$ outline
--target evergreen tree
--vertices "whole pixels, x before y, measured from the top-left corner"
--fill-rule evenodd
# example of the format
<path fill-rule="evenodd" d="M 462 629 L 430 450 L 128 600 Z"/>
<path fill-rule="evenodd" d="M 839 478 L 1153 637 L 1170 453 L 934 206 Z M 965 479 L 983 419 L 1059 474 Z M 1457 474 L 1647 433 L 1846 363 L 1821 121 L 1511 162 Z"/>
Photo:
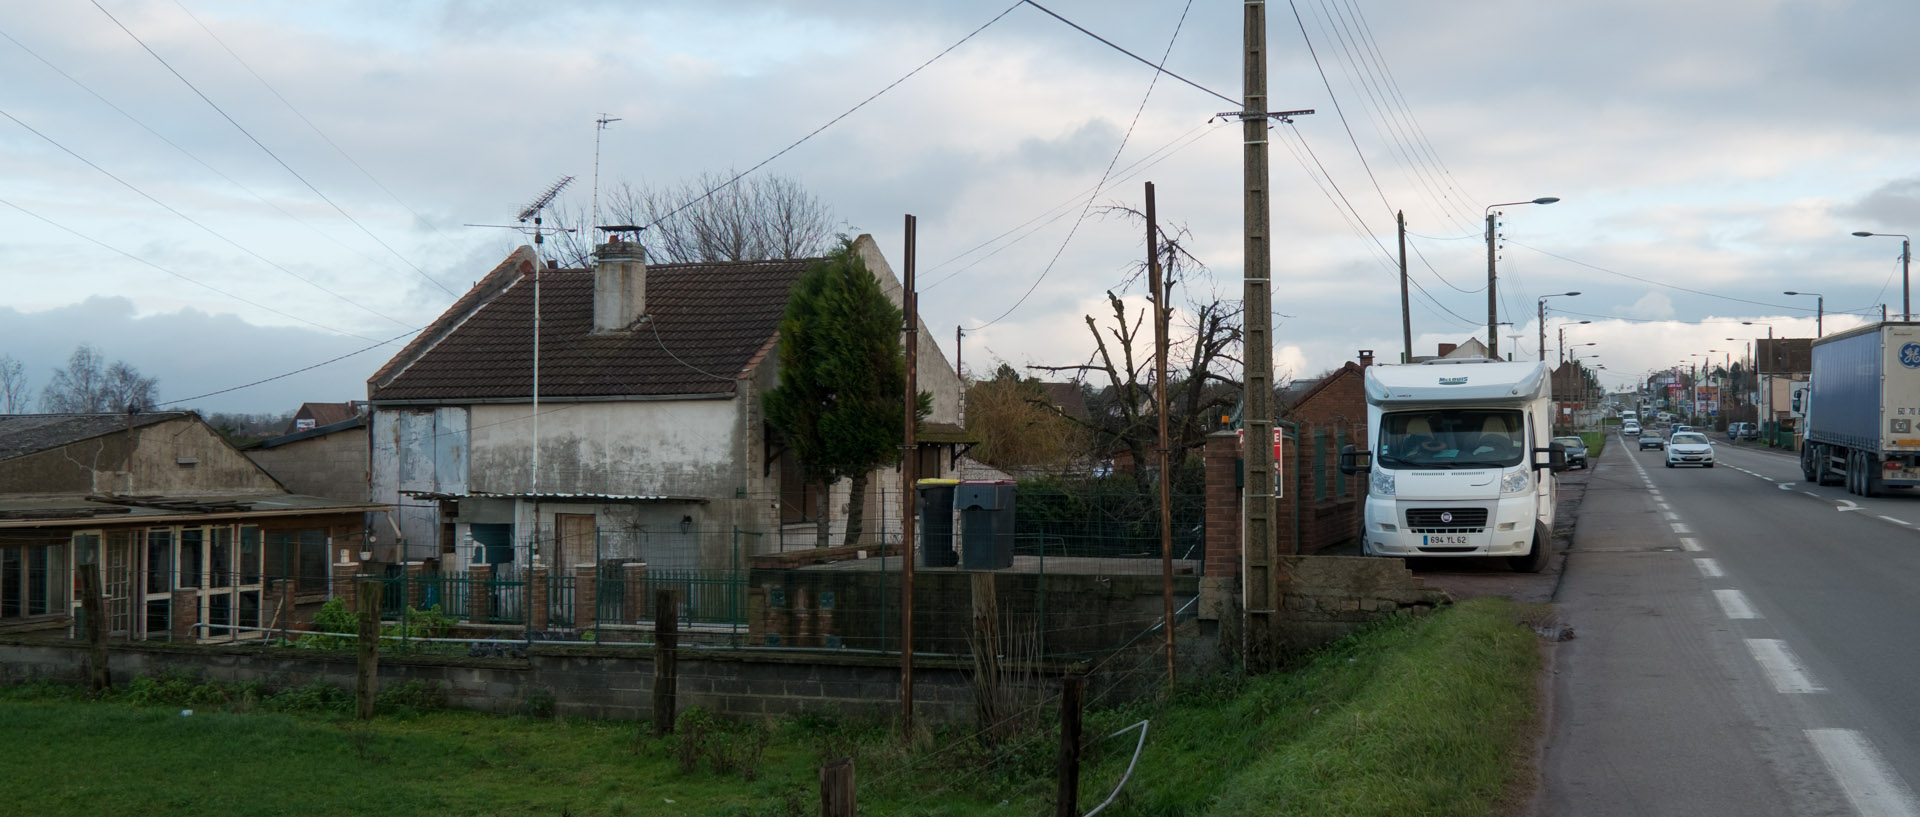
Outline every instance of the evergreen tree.
<path fill-rule="evenodd" d="M 830 486 L 842 478 L 852 480 L 845 542 L 858 543 L 863 533 L 865 491 L 871 470 L 898 461 L 904 429 L 902 394 L 905 387 L 905 366 L 901 341 L 902 313 L 887 298 L 849 240 L 842 238 L 838 248 L 810 268 L 795 286 L 779 326 L 780 384 L 762 397 L 768 423 L 781 435 L 798 462 L 804 479 L 822 484 L 816 516 L 816 545 L 827 546 Z"/>

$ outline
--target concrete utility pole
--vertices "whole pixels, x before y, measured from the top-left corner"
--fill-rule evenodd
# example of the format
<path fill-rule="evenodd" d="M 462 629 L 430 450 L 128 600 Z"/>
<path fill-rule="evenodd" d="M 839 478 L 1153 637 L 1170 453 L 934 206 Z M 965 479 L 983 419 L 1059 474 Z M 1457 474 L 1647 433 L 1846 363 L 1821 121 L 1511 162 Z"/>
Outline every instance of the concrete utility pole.
<path fill-rule="evenodd" d="M 1496 250 L 1495 239 L 1496 229 L 1495 224 L 1496 214 L 1489 209 L 1486 216 L 1488 326 L 1488 337 L 1489 357 L 1494 360 L 1499 360 L 1497 341 L 1497 321 L 1496 271 L 1495 260 Z"/>
<path fill-rule="evenodd" d="M 1162 553 L 1164 646 L 1168 690 L 1172 691 L 1175 684 L 1175 651 L 1170 494 L 1172 476 L 1169 471 L 1169 426 L 1167 396 L 1168 357 L 1169 351 L 1167 294 L 1169 287 L 1164 285 L 1158 253 L 1156 208 L 1153 182 L 1145 182 L 1145 199 L 1149 286 L 1153 293 L 1154 324 L 1156 337 L 1155 368 L 1155 399 L 1158 441 L 1156 458 L 1159 478 L 1160 541 Z"/>
<path fill-rule="evenodd" d="M 1247 0 L 1244 4 L 1243 111 L 1220 114 L 1239 117 L 1243 123 L 1244 233 L 1244 341 L 1246 349 L 1244 387 L 1244 477 L 1242 549 L 1244 563 L 1242 596 L 1247 625 L 1242 632 L 1249 669 L 1271 665 L 1276 635 L 1277 587 L 1273 570 L 1276 557 L 1272 510 L 1275 481 L 1272 439 L 1274 426 L 1271 318 L 1268 134 L 1271 118 L 1290 123 L 1289 116 L 1311 114 L 1313 110 L 1267 111 L 1266 70 L 1266 24 L 1264 0 Z"/>
<path fill-rule="evenodd" d="M 910 214 L 904 220 L 903 282 L 902 301 L 904 315 L 906 376 L 905 399 L 905 425 L 902 466 L 902 518 L 901 695 L 903 740 L 910 744 L 913 737 L 913 604 L 914 514 L 917 449 L 916 436 L 917 410 L 917 295 L 915 289 L 916 217 Z"/>
<path fill-rule="evenodd" d="M 1403 211 L 1396 211 L 1398 229 L 1400 280 L 1403 333 L 1403 351 L 1402 364 L 1411 363 L 1412 349 L 1409 296 L 1409 284 L 1406 251 L 1406 223 Z"/>

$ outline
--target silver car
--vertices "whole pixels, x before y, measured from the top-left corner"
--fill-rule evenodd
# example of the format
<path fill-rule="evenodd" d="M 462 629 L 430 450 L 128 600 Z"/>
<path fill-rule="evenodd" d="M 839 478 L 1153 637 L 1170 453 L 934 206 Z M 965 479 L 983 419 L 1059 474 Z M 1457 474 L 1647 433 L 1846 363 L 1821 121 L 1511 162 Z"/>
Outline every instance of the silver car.
<path fill-rule="evenodd" d="M 1704 433 L 1691 431 L 1678 431 L 1671 435 L 1666 446 L 1666 466 L 1672 468 L 1681 465 L 1697 465 L 1707 468 L 1714 467 L 1714 452 L 1712 444 Z"/>

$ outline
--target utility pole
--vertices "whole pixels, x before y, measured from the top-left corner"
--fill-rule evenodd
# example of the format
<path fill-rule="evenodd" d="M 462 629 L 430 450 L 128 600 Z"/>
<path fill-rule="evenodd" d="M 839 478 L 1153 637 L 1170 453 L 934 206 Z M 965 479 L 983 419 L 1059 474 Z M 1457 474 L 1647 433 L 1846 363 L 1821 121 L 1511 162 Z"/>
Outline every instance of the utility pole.
<path fill-rule="evenodd" d="M 1401 362 L 1405 364 L 1411 363 L 1412 349 L 1409 296 L 1409 284 L 1406 251 L 1406 223 L 1403 211 L 1396 211 L 1398 228 L 1400 285 L 1403 331 L 1403 356 Z"/>
<path fill-rule="evenodd" d="M 1489 209 L 1486 216 L 1488 327 L 1489 358 L 1499 360 L 1497 341 L 1497 307 L 1495 253 L 1496 214 Z"/>
<path fill-rule="evenodd" d="M 905 433 L 902 467 L 902 517 L 901 694 L 903 741 L 910 746 L 913 736 L 913 590 L 915 477 L 917 453 L 916 433 L 917 413 L 917 295 L 915 289 L 916 217 L 908 213 L 904 222 L 903 282 L 902 301 L 904 315 L 906 372 L 905 407 Z"/>
<path fill-rule="evenodd" d="M 1163 286 L 1162 271 L 1158 255 L 1156 207 L 1153 182 L 1145 182 L 1146 241 L 1149 285 L 1153 293 L 1154 325 L 1156 337 L 1155 368 L 1155 399 L 1158 440 L 1156 457 L 1159 483 L 1160 538 L 1163 586 L 1163 625 L 1167 686 L 1170 694 L 1175 687 L 1175 650 L 1171 526 L 1170 512 L 1169 429 L 1167 398 L 1168 355 L 1169 351 L 1167 297 L 1170 286 Z"/>
<path fill-rule="evenodd" d="M 1271 318 L 1268 132 L 1270 118 L 1290 123 L 1290 116 L 1312 114 L 1312 110 L 1268 112 L 1265 0 L 1245 0 L 1243 24 L 1243 110 L 1219 115 L 1239 117 L 1243 123 L 1244 239 L 1243 319 L 1245 348 L 1244 411 L 1245 448 L 1242 545 L 1244 567 L 1242 596 L 1247 626 L 1242 630 L 1248 668 L 1269 667 L 1275 658 L 1273 647 L 1277 633 L 1277 588 L 1273 571 L 1276 558 L 1272 511 L 1275 480 L 1271 441 L 1274 429 Z"/>

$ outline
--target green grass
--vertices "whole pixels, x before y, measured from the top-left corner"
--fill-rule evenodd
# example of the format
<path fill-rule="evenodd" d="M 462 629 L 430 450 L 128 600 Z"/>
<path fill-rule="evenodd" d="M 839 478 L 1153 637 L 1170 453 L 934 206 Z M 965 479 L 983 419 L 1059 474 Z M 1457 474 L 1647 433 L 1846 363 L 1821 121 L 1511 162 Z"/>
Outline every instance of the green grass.
<path fill-rule="evenodd" d="M 71 689 L 43 686 L 0 688 L 0 755 L 9 758 L 0 791 L 8 815 L 101 813 L 339 815 L 695 815 L 783 817 L 817 812 L 819 763 L 830 757 L 855 756 L 861 812 L 878 815 L 1050 814 L 1056 741 L 1045 726 L 1028 738 L 972 742 L 957 730 L 922 736 L 911 751 L 901 749 L 892 727 L 804 717 L 773 725 L 731 725 L 690 714 L 708 728 L 690 767 L 681 751 L 696 744 L 682 738 L 652 738 L 640 724 L 502 716 L 401 707 L 367 725 L 346 719 L 337 699 L 308 688 L 286 697 L 194 687 L 177 678 L 146 682 L 144 692 L 96 702 Z M 1292 671 L 1250 679 L 1233 676 L 1186 686 L 1172 705 L 1149 703 L 1088 713 L 1081 810 L 1103 800 L 1125 768 L 1136 734 L 1109 740 L 1104 736 L 1144 717 L 1152 720 L 1145 754 L 1109 815 L 1488 815 L 1523 774 L 1530 754 L 1537 653 L 1516 604 L 1480 598 L 1428 616 L 1389 621 L 1321 651 Z M 182 695 L 199 697 L 192 717 L 180 715 Z M 393 703 L 433 704 L 420 690 Z"/>
<path fill-rule="evenodd" d="M 1607 441 L 1608 432 L 1582 432 L 1577 434 L 1587 446 L 1589 460 L 1599 457 L 1602 452 Z"/>

